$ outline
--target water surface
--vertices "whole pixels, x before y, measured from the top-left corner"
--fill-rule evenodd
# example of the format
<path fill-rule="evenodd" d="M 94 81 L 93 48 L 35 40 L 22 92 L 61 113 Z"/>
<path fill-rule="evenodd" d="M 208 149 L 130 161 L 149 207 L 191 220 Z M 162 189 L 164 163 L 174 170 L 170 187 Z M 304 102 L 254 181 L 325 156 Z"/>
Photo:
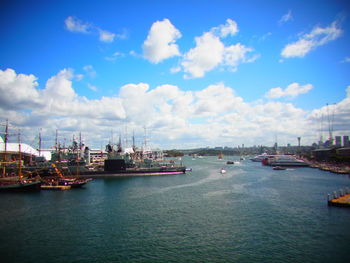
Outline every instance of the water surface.
<path fill-rule="evenodd" d="M 37 193 L 9 193 L 0 195 L 0 246 L 1 262 L 184 262 L 350 262 L 350 209 L 327 207 L 327 194 L 350 185 L 350 181 L 348 175 L 339 175 L 309 168 L 300 168 L 276 171 L 245 159 L 240 164 L 226 165 L 227 157 L 223 161 L 213 157 L 193 160 L 186 156 L 183 161 L 188 167 L 192 167 L 193 171 L 183 175 L 160 176 L 97 180 L 92 181 L 83 189 L 75 189 L 60 192 L 44 191 Z M 226 168 L 227 174 L 220 174 L 220 168 Z"/>

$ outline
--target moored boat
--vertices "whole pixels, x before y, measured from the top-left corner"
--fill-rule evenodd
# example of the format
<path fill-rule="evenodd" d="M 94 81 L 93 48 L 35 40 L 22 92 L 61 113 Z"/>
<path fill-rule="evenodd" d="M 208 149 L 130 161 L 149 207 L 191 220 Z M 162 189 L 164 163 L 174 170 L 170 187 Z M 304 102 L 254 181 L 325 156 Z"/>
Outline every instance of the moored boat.
<path fill-rule="evenodd" d="M 35 191 L 40 190 L 41 181 L 39 180 L 2 180 L 0 183 L 0 191 Z"/>
<path fill-rule="evenodd" d="M 285 167 L 305 167 L 309 166 L 309 164 L 302 160 L 296 158 L 295 156 L 291 155 L 271 155 L 264 159 L 262 162 L 264 165 L 276 166 Z"/>

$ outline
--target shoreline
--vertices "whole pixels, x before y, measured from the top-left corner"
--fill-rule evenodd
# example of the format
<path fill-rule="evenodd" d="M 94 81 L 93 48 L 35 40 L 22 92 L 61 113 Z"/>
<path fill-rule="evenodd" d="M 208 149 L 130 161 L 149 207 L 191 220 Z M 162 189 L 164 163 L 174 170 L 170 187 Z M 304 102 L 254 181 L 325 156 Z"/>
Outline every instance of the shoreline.
<path fill-rule="evenodd" d="M 337 164 L 326 162 L 321 162 L 311 161 L 307 160 L 308 163 L 310 168 L 319 169 L 325 171 L 327 171 L 338 174 L 349 174 L 350 176 L 350 165 L 346 164 Z"/>

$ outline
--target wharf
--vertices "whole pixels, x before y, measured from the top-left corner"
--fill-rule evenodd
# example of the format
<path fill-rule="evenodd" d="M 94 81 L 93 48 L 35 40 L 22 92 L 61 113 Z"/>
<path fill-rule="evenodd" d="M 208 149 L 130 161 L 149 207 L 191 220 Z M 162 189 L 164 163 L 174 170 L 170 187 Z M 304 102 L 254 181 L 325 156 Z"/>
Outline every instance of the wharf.
<path fill-rule="evenodd" d="M 103 179 L 107 178 L 126 177 L 130 177 L 149 176 L 161 176 L 170 175 L 183 174 L 186 172 L 182 170 L 166 171 L 142 171 L 142 172 L 135 170 L 129 170 L 127 171 L 111 172 L 107 172 L 101 171 L 91 172 L 77 176 L 78 178 L 82 178 Z M 70 177 L 75 178 L 75 175 Z"/>
<path fill-rule="evenodd" d="M 41 189 L 46 190 L 67 190 L 71 188 L 71 186 L 69 185 L 41 185 Z"/>
<path fill-rule="evenodd" d="M 349 189 L 344 190 L 340 190 L 340 194 L 338 196 L 336 192 L 333 194 L 333 198 L 332 199 L 330 194 L 329 193 L 328 198 L 328 205 L 331 206 L 348 207 L 350 207 L 350 196 Z"/>

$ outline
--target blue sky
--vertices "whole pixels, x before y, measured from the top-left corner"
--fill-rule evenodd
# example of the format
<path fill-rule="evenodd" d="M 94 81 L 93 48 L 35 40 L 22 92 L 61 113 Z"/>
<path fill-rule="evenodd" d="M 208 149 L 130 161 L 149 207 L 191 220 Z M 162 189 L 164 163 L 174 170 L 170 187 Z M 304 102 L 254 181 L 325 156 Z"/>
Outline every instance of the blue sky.
<path fill-rule="evenodd" d="M 349 3 L 345 0 L 297 1 L 133 1 L 2 1 L 1 13 L 0 90 L 3 95 L 0 99 L 0 118 L 2 123 L 8 118 L 13 127 L 21 128 L 29 141 L 33 141 L 40 128 L 48 145 L 54 140 L 55 129 L 59 130 L 60 138 L 70 138 L 81 131 L 87 144 L 97 148 L 109 141 L 112 133 L 128 137 L 133 131 L 141 144 L 145 126 L 153 146 L 161 148 L 187 148 L 213 146 L 272 145 L 278 137 L 278 144 L 297 143 L 296 137 L 302 136 L 302 144 L 308 144 L 329 136 L 327 117 L 331 114 L 333 135 L 350 135 L 349 113 L 350 109 L 350 40 Z"/>

